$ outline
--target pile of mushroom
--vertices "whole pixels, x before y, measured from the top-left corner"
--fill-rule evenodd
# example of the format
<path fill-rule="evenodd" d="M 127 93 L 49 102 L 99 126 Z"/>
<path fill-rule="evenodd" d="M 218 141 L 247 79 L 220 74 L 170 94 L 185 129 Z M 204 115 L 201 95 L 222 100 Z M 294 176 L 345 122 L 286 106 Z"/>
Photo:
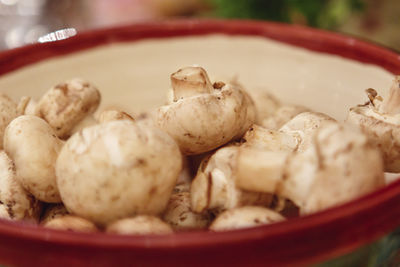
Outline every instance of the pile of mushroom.
<path fill-rule="evenodd" d="M 133 116 L 117 108 L 98 110 L 101 99 L 100 91 L 88 82 L 76 79 L 54 86 L 38 100 L 23 96 L 18 104 L 5 95 L 0 95 L 0 166 L 0 217 L 9 220 L 20 220 L 58 230 L 138 235 L 149 234 L 170 234 L 174 232 L 205 229 L 223 231 L 274 223 L 296 216 L 313 213 L 351 200 L 385 185 L 384 171 L 400 172 L 400 134 L 399 127 L 400 77 L 396 79 L 389 96 L 384 100 L 372 89 L 368 90 L 369 103 L 350 109 L 348 121 L 358 126 L 354 127 L 341 123 L 326 115 L 302 106 L 283 103 L 268 93 L 249 93 L 236 82 L 211 82 L 205 69 L 193 65 L 181 69 L 171 75 L 171 87 L 166 105 L 148 111 L 142 116 Z"/>

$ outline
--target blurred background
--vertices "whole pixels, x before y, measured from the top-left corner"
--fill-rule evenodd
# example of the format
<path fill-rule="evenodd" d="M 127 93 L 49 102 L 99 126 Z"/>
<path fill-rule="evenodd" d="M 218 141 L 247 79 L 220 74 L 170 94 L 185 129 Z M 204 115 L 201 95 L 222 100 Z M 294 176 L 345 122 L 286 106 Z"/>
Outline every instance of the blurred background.
<path fill-rule="evenodd" d="M 38 38 L 50 32 L 66 28 L 74 28 L 66 33 L 73 34 L 80 31 L 107 26 L 112 26 L 149 20 L 155 20 L 184 17 L 211 18 L 240 18 L 277 21 L 304 25 L 346 33 L 384 45 L 400 52 L 400 0 L 52 0 L 0 0 L 0 50 L 11 48 L 38 41 Z M 49 37 L 62 39 L 66 36 L 62 32 L 57 35 Z"/>

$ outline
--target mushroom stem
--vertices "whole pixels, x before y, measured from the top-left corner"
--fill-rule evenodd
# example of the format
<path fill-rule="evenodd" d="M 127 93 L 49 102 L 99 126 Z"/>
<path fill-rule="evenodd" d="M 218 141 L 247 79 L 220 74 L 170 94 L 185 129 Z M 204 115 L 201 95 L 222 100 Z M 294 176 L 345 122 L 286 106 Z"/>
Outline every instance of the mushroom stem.
<path fill-rule="evenodd" d="M 281 182 L 287 160 L 291 152 L 279 151 L 265 151 L 263 150 L 245 147 L 241 147 L 239 150 L 239 154 L 237 158 L 236 175 L 236 184 L 239 188 L 255 192 L 271 193 L 275 193 Z"/>
<path fill-rule="evenodd" d="M 175 102 L 181 99 L 192 96 L 202 94 L 208 93 L 212 93 L 213 87 L 206 72 L 202 67 L 196 67 L 186 67 L 179 70 L 171 75 L 171 83 L 173 90 L 173 101 Z"/>
<path fill-rule="evenodd" d="M 400 113 L 400 76 L 397 76 L 394 80 L 390 89 L 389 94 L 384 100 L 381 106 L 379 111 L 382 113 L 387 114 L 396 114 Z"/>

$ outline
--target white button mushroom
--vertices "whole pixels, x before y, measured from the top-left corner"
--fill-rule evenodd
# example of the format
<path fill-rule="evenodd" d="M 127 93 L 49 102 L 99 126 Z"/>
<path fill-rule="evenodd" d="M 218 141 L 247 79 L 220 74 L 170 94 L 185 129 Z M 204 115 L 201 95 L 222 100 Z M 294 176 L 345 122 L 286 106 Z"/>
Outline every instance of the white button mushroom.
<path fill-rule="evenodd" d="M 17 108 L 17 104 L 7 96 L 1 93 L 0 94 L 0 149 L 3 149 L 3 140 L 4 132 L 8 124 L 18 115 Z"/>
<path fill-rule="evenodd" d="M 367 93 L 370 101 L 368 103 L 351 108 L 347 118 L 347 122 L 356 125 L 367 134 L 370 139 L 382 152 L 385 165 L 385 171 L 390 172 L 400 172 L 400 98 L 400 75 L 394 81 L 390 89 L 389 95 L 384 100 L 378 95 L 376 91 L 368 88 Z"/>
<path fill-rule="evenodd" d="M 382 160 L 379 151 L 371 145 L 366 136 L 357 129 L 331 122 L 318 129 L 315 134 L 313 140 L 305 151 L 300 151 L 285 157 L 280 162 L 274 159 L 271 151 L 259 150 L 256 158 L 262 159 L 252 164 L 251 158 L 246 155 L 237 161 L 237 184 L 239 188 L 248 189 L 258 192 L 272 193 L 293 201 L 300 209 L 301 213 L 305 214 L 315 212 L 350 200 L 376 189 L 384 184 L 384 180 Z M 246 168 L 251 171 L 249 176 Z"/>
<path fill-rule="evenodd" d="M 89 233 L 98 232 L 98 229 L 95 224 L 83 218 L 81 218 L 76 216 L 68 215 L 64 215 L 66 216 L 62 216 L 56 217 L 47 221 L 43 224 L 44 227 L 53 229 L 57 230 L 61 230 L 77 232 L 87 232 Z"/>
<path fill-rule="evenodd" d="M 56 164 L 57 182 L 63 202 L 70 212 L 101 225 L 106 224 L 117 219 L 137 214 L 161 214 L 165 208 L 182 167 L 182 158 L 178 147 L 173 139 L 159 129 L 137 122 L 123 121 L 113 121 L 84 129 L 70 138 L 61 151 Z"/>
<path fill-rule="evenodd" d="M 282 104 L 275 96 L 265 90 L 257 90 L 259 91 L 253 90 L 249 90 L 248 92 L 253 100 L 256 108 L 257 117 L 256 122 L 257 124 L 262 125 L 262 122 L 269 119 L 273 117 L 279 108 L 281 108 Z M 280 127 L 276 128 L 277 129 Z"/>
<path fill-rule="evenodd" d="M 279 130 L 268 130 L 260 126 L 254 125 L 247 131 L 243 138 L 245 142 L 240 147 L 236 163 L 236 185 L 242 189 L 259 192 L 265 192 L 274 193 L 280 185 L 283 173 L 283 169 L 293 152 L 302 152 L 308 149 L 311 145 L 313 141 L 315 133 L 319 128 L 327 124 L 336 121 L 325 114 L 313 112 L 304 112 L 299 114 L 282 126 Z"/>
<path fill-rule="evenodd" d="M 38 199 L 45 202 L 51 202 L 56 203 L 61 201 L 57 187 L 54 166 L 60 150 L 64 143 L 56 135 L 54 130 L 42 119 L 38 117 L 30 115 L 23 115 L 13 120 L 6 129 L 4 137 L 4 149 L 13 161 L 15 165 L 17 178 L 23 187 L 34 196 Z"/>
<path fill-rule="evenodd" d="M 302 141 L 300 135 L 296 134 L 292 132 L 286 133 L 282 131 L 270 130 L 254 124 L 250 128 L 245 134 L 242 138 L 244 142 L 241 147 L 249 147 L 263 150 L 272 151 L 289 151 L 289 152 L 297 150 L 299 145 Z"/>
<path fill-rule="evenodd" d="M 41 117 L 40 112 L 37 101 L 36 101 L 30 97 L 21 97 L 19 104 L 18 102 L 18 114 L 21 115 L 34 115 L 40 117 Z M 92 114 L 90 114 L 85 116 L 82 120 L 75 124 L 71 126 L 71 128 L 69 131 L 68 136 L 73 134 L 77 132 L 86 127 L 92 126 L 98 123 Z"/>
<path fill-rule="evenodd" d="M 205 212 L 201 214 L 195 213 L 191 210 L 190 196 L 189 192 L 173 193 L 163 215 L 163 220 L 169 224 L 175 230 L 187 230 L 200 229 L 207 228 L 211 221 L 211 214 Z"/>
<path fill-rule="evenodd" d="M 38 222 L 41 211 L 42 204 L 26 191 L 25 191 L 17 180 L 15 172 L 14 164 L 4 151 L 0 151 L 0 202 L 5 209 L 8 215 L 6 217 L 12 220 L 23 220 L 25 221 Z"/>
<path fill-rule="evenodd" d="M 159 127 L 172 136 L 178 144 L 181 150 L 185 154 L 198 154 L 212 150 L 234 139 L 240 138 L 255 120 L 255 109 L 254 104 L 248 94 L 242 90 L 239 86 L 231 84 L 216 84 L 217 89 L 212 86 L 204 69 L 197 67 L 187 67 L 171 75 L 171 79 L 173 88 L 173 101 L 169 105 L 160 107 L 157 112 L 156 121 Z"/>
<path fill-rule="evenodd" d="M 209 210 L 217 213 L 224 210 L 246 205 L 259 205 L 268 206 L 272 199 L 272 195 L 242 190 L 236 187 L 236 163 L 239 150 L 237 146 L 229 146 L 217 150 L 210 158 L 206 158 L 201 164 L 197 174 L 191 185 L 191 206 L 193 211 L 199 213 Z"/>
<path fill-rule="evenodd" d="M 292 157 L 286 169 L 285 178 L 281 189 L 280 194 L 290 199 L 300 207 L 301 213 L 306 214 L 316 212 L 326 208 L 346 202 L 370 192 L 384 185 L 384 176 L 382 159 L 379 151 L 371 144 L 366 136 L 358 130 L 348 126 L 335 123 L 331 123 L 318 130 L 315 136 L 315 141 L 312 147 L 306 153 L 299 153 Z"/>
<path fill-rule="evenodd" d="M 279 107 L 273 115 L 262 120 L 260 124 L 264 127 L 268 129 L 275 130 L 277 130 L 282 127 L 285 123 L 289 121 L 296 116 L 301 113 L 309 111 L 309 109 L 303 106 L 287 104 Z"/>
<path fill-rule="evenodd" d="M 280 132 L 285 133 L 291 135 L 298 140 L 298 146 L 295 151 L 305 151 L 309 147 L 313 140 L 312 140 L 316 131 L 320 128 L 335 121 L 334 119 L 325 114 L 316 112 L 302 112 L 294 117 L 283 125 L 279 130 Z"/>
<path fill-rule="evenodd" d="M 280 101 L 273 95 L 265 90 L 252 90 L 254 91 L 249 91 L 250 95 L 254 101 L 257 113 L 257 118 L 256 123 L 261 126 L 267 129 L 272 130 L 277 130 L 283 126 L 287 122 L 299 114 L 311 110 L 304 106 L 289 104 L 285 104 Z"/>
<path fill-rule="evenodd" d="M 166 223 L 157 217 L 145 215 L 140 215 L 142 216 L 137 216 L 133 218 L 127 218 L 116 221 L 107 226 L 106 231 L 108 233 L 124 235 L 143 235 L 154 234 L 158 235 L 167 234 L 172 234 L 173 232 L 172 228 Z"/>
<path fill-rule="evenodd" d="M 87 82 L 79 79 L 74 79 L 70 81 L 56 85 L 44 94 L 36 106 L 36 111 L 38 115 L 49 123 L 55 130 L 57 135 L 61 138 L 65 138 L 69 137 L 73 128 L 88 115 L 96 111 L 99 105 L 101 98 L 99 91 L 94 86 Z"/>
<path fill-rule="evenodd" d="M 268 224 L 274 223 L 285 220 L 283 216 L 278 213 L 266 208 L 253 206 L 246 206 L 229 210 L 222 213 L 214 220 L 210 227 L 210 230 L 215 231 L 224 231 L 245 228 L 258 226 Z"/>
<path fill-rule="evenodd" d="M 97 124 L 98 124 L 97 120 L 95 119 L 93 115 L 88 115 L 81 121 L 72 128 L 69 132 L 71 136 L 76 133 L 80 131 L 85 128 L 93 126 Z"/>

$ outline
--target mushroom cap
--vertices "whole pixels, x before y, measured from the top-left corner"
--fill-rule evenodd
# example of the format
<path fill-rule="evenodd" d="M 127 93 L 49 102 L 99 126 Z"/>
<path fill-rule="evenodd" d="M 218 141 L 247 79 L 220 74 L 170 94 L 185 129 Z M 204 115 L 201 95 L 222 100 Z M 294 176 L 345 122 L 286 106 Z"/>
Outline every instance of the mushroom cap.
<path fill-rule="evenodd" d="M 313 132 L 317 129 L 323 127 L 324 123 L 328 123 L 335 122 L 335 120 L 329 116 L 323 113 L 317 112 L 308 111 L 300 113 L 284 124 L 280 129 L 280 131 L 286 132 L 297 131 L 309 132 Z"/>
<path fill-rule="evenodd" d="M 351 124 L 355 125 L 361 129 L 368 137 L 373 144 L 379 148 L 382 154 L 385 166 L 385 171 L 390 172 L 400 172 L 400 117 L 398 116 L 378 113 L 380 112 L 370 105 L 364 105 L 351 108 L 346 121 Z"/>
<path fill-rule="evenodd" d="M 57 135 L 61 138 L 68 138 L 71 130 L 88 115 L 96 111 L 100 103 L 101 97 L 99 91 L 94 86 L 87 82 L 80 79 L 74 79 L 63 83 L 61 83 L 53 87 L 42 96 L 36 107 L 38 115 L 48 122 L 55 130 Z"/>
<path fill-rule="evenodd" d="M 99 115 L 97 120 L 99 123 L 103 123 L 116 120 L 129 120 L 133 121 L 135 120 L 132 116 L 127 113 L 126 112 L 115 109 L 105 109 L 107 110 L 103 110 Z"/>
<path fill-rule="evenodd" d="M 301 141 L 300 136 L 292 133 L 286 133 L 282 131 L 272 130 L 267 129 L 258 125 L 254 124 L 249 129 L 244 135 L 242 139 L 246 142 L 240 146 L 243 147 L 250 147 L 262 150 L 269 151 L 293 151 L 297 150 L 299 145 Z"/>
<path fill-rule="evenodd" d="M 14 164 L 4 151 L 0 151 L 0 201 L 4 206 L 9 218 L 13 220 L 20 220 L 38 222 L 41 211 L 42 204 L 37 200 L 22 187 L 16 177 Z"/>
<path fill-rule="evenodd" d="M 289 157 L 294 151 L 297 151 L 302 141 L 301 135 L 291 132 L 287 133 L 282 131 L 270 130 L 254 124 L 246 133 L 242 139 L 246 142 L 240 145 L 236 163 L 236 185 L 242 189 L 257 192 L 262 192 L 274 194 L 281 184 L 283 172 Z"/>
<path fill-rule="evenodd" d="M 98 232 L 98 229 L 95 224 L 83 218 L 81 218 L 76 216 L 68 215 L 64 215 L 66 216 L 62 216 L 56 217 L 48 221 L 43 224 L 44 227 L 53 229 L 58 230 L 62 230 L 78 232 Z"/>
<path fill-rule="evenodd" d="M 6 129 L 4 137 L 4 148 L 6 152 L 14 162 L 16 171 L 16 176 L 18 180 L 25 189 L 38 199 L 45 202 L 56 203 L 61 201 L 56 183 L 56 179 L 54 167 L 59 152 L 64 143 L 56 136 L 53 129 L 42 119 L 38 117 L 30 115 L 23 115 L 13 120 Z"/>
<path fill-rule="evenodd" d="M 201 213 L 207 210 L 210 210 L 217 213 L 224 210 L 246 205 L 259 205 L 268 206 L 272 199 L 272 195 L 263 193 L 246 191 L 238 188 L 236 184 L 236 172 L 237 158 L 239 151 L 239 147 L 235 146 L 227 146 L 216 151 L 211 157 L 204 159 L 200 166 L 197 174 L 191 185 L 191 207 L 194 212 Z"/>
<path fill-rule="evenodd" d="M 170 136 L 158 129 L 141 123 L 122 120 L 123 121 L 113 121 L 84 129 L 70 138 L 61 151 L 56 164 L 57 182 L 64 205 L 72 213 L 100 224 L 106 224 L 117 219 L 137 214 L 160 214 L 165 208 L 182 166 L 182 158 L 178 147 Z"/>
<path fill-rule="evenodd" d="M 273 130 L 277 130 L 281 128 L 285 123 L 289 121 L 296 116 L 301 113 L 309 111 L 309 109 L 303 106 L 287 104 L 280 106 L 273 115 L 264 119 L 260 122 L 261 126 L 265 127 L 265 128 Z"/>
<path fill-rule="evenodd" d="M 157 217 L 145 215 L 141 215 L 131 218 L 125 218 L 114 222 L 107 226 L 106 231 L 108 233 L 126 235 L 142 235 L 155 234 L 159 235 L 164 234 L 172 234 L 173 232 L 172 228 L 166 223 Z"/>
<path fill-rule="evenodd" d="M 220 214 L 213 222 L 210 227 L 210 230 L 215 231 L 224 231 L 245 228 L 258 226 L 268 224 L 275 223 L 281 221 L 285 219 L 283 216 L 276 212 L 266 208 L 254 206 L 247 206 L 228 210 Z"/>
<path fill-rule="evenodd" d="M 98 124 L 97 120 L 95 119 L 93 115 L 89 115 L 87 116 L 72 128 L 69 132 L 71 136 L 76 133 L 80 131 L 85 128 L 93 126 L 97 124 Z"/>
<path fill-rule="evenodd" d="M 325 114 L 317 112 L 306 111 L 299 114 L 294 117 L 283 125 L 279 130 L 280 132 L 285 133 L 291 135 L 298 140 L 298 146 L 295 151 L 304 151 L 310 146 L 313 141 L 314 133 L 320 128 L 325 126 L 323 125 L 329 124 L 336 121 L 334 119 Z"/>
<path fill-rule="evenodd" d="M 17 104 L 7 96 L 4 94 L 0 93 L 0 149 L 3 149 L 3 138 L 5 130 L 7 126 L 13 119 L 17 117 L 18 114 L 17 109 Z"/>
<path fill-rule="evenodd" d="M 240 193 L 236 188 L 235 181 L 233 175 L 234 165 L 238 151 L 236 146 L 228 146 L 218 150 L 211 156 L 204 159 L 200 165 L 198 172 L 191 185 L 191 190 L 190 194 L 191 198 L 191 204 L 192 210 L 198 213 L 201 213 L 211 209 L 223 210 L 232 208 L 237 205 Z"/>
<path fill-rule="evenodd" d="M 211 221 L 211 214 L 207 213 L 207 212 L 199 214 L 200 213 L 194 213 L 191 209 L 190 196 L 190 192 L 173 193 L 163 215 L 163 220 L 169 224 L 175 230 L 187 230 L 200 229 L 207 228 Z"/>
<path fill-rule="evenodd" d="M 287 177 L 282 187 L 281 195 L 290 199 L 300 207 L 303 214 L 311 213 L 336 205 L 346 202 L 377 189 L 384 184 L 383 162 L 380 153 L 369 141 L 367 137 L 358 129 L 336 123 L 331 123 L 318 130 L 315 136 L 315 142 L 311 148 L 305 152 L 295 155 L 288 164 L 285 175 Z"/>
<path fill-rule="evenodd" d="M 253 100 L 255 105 L 257 116 L 256 123 L 260 125 L 261 125 L 264 120 L 269 120 L 267 119 L 273 118 L 274 115 L 282 105 L 282 104 L 275 96 L 268 92 L 264 90 L 249 90 L 248 92 Z"/>
<path fill-rule="evenodd" d="M 25 112 L 32 99 L 33 98 L 26 96 L 22 96 L 20 100 L 17 105 L 17 114 L 20 115 L 25 115 Z"/>
<path fill-rule="evenodd" d="M 18 104 L 17 109 L 19 115 L 29 115 L 40 116 L 40 115 L 37 108 L 38 106 L 38 102 L 34 99 L 32 97 L 26 96 L 22 96 Z"/>
<path fill-rule="evenodd" d="M 69 213 L 63 204 L 59 203 L 60 204 L 50 204 L 46 207 L 44 212 L 42 216 L 41 215 L 41 219 L 40 223 L 43 224 L 44 224 L 51 220 L 56 218 L 66 216 L 64 215 L 69 215 Z"/>
<path fill-rule="evenodd" d="M 36 110 L 37 104 L 37 103 L 32 97 L 28 96 L 23 96 L 18 103 L 17 107 L 17 111 L 18 115 L 33 115 L 38 116 L 37 109 Z"/>
<path fill-rule="evenodd" d="M 157 113 L 156 122 L 158 126 L 172 136 L 177 143 L 184 154 L 190 155 L 203 153 L 214 149 L 234 139 L 240 138 L 244 133 L 254 122 L 256 113 L 253 102 L 246 92 L 242 90 L 237 86 L 227 84 L 221 89 L 214 89 L 213 93 L 209 94 L 201 94 L 177 100 L 169 105 L 160 107 Z"/>
<path fill-rule="evenodd" d="M 379 112 L 386 114 L 400 114 L 400 75 L 395 77 L 389 90 L 389 93 L 385 98 L 379 108 Z"/>

